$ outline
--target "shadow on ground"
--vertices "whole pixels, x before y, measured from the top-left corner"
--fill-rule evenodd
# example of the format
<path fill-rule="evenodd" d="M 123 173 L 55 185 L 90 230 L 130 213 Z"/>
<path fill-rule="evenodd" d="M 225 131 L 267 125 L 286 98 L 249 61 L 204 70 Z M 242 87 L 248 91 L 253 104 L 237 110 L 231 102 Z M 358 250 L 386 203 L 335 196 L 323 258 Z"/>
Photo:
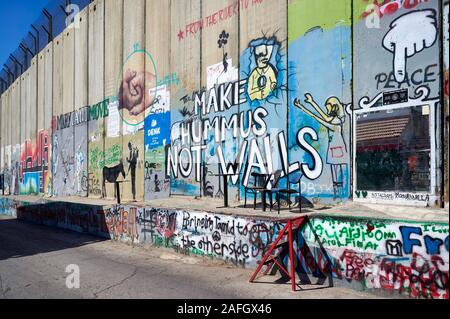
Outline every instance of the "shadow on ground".
<path fill-rule="evenodd" d="M 96 237 L 86 234 L 81 234 L 68 230 L 52 228 L 50 232 L 48 226 L 33 224 L 8 217 L 1 217 L 0 222 L 0 261 L 12 258 L 18 258 L 46 253 L 50 252 L 59 251 L 91 244 L 97 242 L 108 240 L 108 239 Z M 19 241 L 10 241 L 9 238 L 17 238 L 17 233 L 21 234 Z"/>

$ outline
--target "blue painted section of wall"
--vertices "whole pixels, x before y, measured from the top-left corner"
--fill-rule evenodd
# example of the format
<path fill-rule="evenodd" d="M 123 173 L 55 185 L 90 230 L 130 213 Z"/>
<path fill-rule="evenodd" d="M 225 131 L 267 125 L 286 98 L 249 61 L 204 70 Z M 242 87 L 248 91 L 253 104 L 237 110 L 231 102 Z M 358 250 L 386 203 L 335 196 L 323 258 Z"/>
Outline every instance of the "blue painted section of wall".
<path fill-rule="evenodd" d="M 289 139 L 290 159 L 308 163 L 311 167 L 313 163 L 311 155 L 303 151 L 296 142 L 298 130 L 304 127 L 311 127 L 317 132 L 319 139 L 311 142 L 313 146 L 320 154 L 323 164 L 323 171 L 319 178 L 312 180 L 304 179 L 302 185 L 302 191 L 305 198 L 313 202 L 332 203 L 349 199 L 350 175 L 350 129 L 351 119 L 349 114 L 345 112 L 346 105 L 351 103 L 351 32 L 351 27 L 339 26 L 331 30 L 323 30 L 319 28 L 315 28 L 290 44 L 289 49 L 289 80 L 290 96 Z M 336 97 L 343 107 L 344 113 L 334 117 L 331 124 L 338 130 L 332 131 L 301 109 L 293 104 L 297 98 L 302 105 L 315 114 L 320 115 L 306 100 L 305 94 L 310 94 L 314 100 L 326 115 L 328 113 L 326 104 L 329 98 Z M 333 179 L 333 170 L 338 173 Z M 333 181 L 342 184 L 334 185 Z M 333 147 L 338 147 L 333 153 Z"/>

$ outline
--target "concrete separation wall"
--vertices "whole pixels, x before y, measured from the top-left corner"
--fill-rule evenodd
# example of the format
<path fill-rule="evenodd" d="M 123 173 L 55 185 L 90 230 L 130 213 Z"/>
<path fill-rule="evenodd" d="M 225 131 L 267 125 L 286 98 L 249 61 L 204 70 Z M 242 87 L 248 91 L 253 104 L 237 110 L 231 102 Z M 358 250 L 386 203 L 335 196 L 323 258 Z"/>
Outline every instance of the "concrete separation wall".
<path fill-rule="evenodd" d="M 364 0 L 187 0 L 183 1 L 143 0 L 94 0 L 74 17 L 74 21 L 33 58 L 30 67 L 0 96 L 0 175 L 4 175 L 6 195 L 27 195 L 68 197 L 115 198 L 114 182 L 119 181 L 123 200 L 140 202 L 178 195 L 223 199 L 225 186 L 219 172 L 233 173 L 228 182 L 230 198 L 245 201 L 245 188 L 253 183 L 252 172 L 281 173 L 280 187 L 288 186 L 287 176 L 300 171 L 303 179 L 290 186 L 303 192 L 291 199 L 294 205 L 335 205 L 351 201 L 431 207 L 448 205 L 448 159 L 444 155 L 448 147 L 448 49 L 448 29 L 445 24 L 448 1 Z"/>
<path fill-rule="evenodd" d="M 296 236 L 296 270 L 303 283 L 318 281 L 324 283 L 326 279 L 336 285 L 349 285 L 354 288 L 399 297 L 448 299 L 449 239 L 449 223 L 436 223 L 367 219 L 351 217 L 313 216 L 310 221 Z M 126 243 L 152 245 L 174 249 L 176 252 L 222 259 L 241 267 L 254 268 L 275 239 L 284 225 L 276 220 L 266 220 L 196 211 L 163 209 L 128 205 L 107 207 L 65 202 L 51 202 L 25 203 L 5 198 L 0 198 L 0 214 L 15 216 L 24 221 L 86 233 Z M 289 264 L 288 254 L 281 253 L 284 264 Z"/>

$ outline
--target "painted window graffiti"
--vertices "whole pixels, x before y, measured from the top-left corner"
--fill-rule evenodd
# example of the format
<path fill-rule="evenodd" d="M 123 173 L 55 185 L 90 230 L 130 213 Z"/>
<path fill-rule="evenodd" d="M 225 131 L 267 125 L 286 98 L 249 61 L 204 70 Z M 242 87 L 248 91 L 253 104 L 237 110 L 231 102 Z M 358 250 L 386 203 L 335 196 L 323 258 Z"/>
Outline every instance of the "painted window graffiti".
<path fill-rule="evenodd" d="M 357 176 L 357 187 L 362 190 L 381 191 L 430 191 L 430 142 L 428 106 L 417 106 L 400 110 L 371 112 L 362 114 L 357 116 L 357 145 L 356 154 Z"/>

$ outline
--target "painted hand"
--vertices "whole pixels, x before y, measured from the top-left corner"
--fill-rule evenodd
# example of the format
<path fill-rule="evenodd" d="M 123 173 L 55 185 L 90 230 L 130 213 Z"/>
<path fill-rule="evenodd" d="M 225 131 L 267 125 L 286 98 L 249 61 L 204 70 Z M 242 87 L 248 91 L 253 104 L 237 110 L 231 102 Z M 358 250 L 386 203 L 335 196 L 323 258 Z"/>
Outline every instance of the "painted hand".
<path fill-rule="evenodd" d="M 314 100 L 311 94 L 307 93 L 305 95 L 306 99 L 305 102 L 311 104 L 315 101 Z"/>
<path fill-rule="evenodd" d="M 389 32 L 385 36 L 382 43 L 384 48 L 393 54 L 393 63 L 395 79 L 399 83 L 403 82 L 406 76 L 406 71 L 407 59 L 434 45 L 437 39 L 438 34 L 436 12 L 429 8 L 428 10 L 414 11 L 408 14 L 403 15 L 391 23 Z"/>
<path fill-rule="evenodd" d="M 136 91 L 136 88 L 132 87 L 130 83 L 132 79 L 134 79 L 137 75 L 136 71 L 132 71 L 128 69 L 125 73 L 120 87 L 119 93 L 120 105 L 120 109 L 125 109 L 129 110 L 135 105 L 141 103 L 142 99 L 142 92 Z"/>
<path fill-rule="evenodd" d="M 154 100 L 154 96 L 150 94 L 150 89 L 155 87 L 156 77 L 150 73 L 127 70 L 124 75 L 119 93 L 120 99 L 120 108 L 128 110 L 131 115 L 135 116 L 140 114 L 152 105 Z"/>
<path fill-rule="evenodd" d="M 301 109 L 303 109 L 303 106 L 297 98 L 294 100 L 294 105 Z"/>

